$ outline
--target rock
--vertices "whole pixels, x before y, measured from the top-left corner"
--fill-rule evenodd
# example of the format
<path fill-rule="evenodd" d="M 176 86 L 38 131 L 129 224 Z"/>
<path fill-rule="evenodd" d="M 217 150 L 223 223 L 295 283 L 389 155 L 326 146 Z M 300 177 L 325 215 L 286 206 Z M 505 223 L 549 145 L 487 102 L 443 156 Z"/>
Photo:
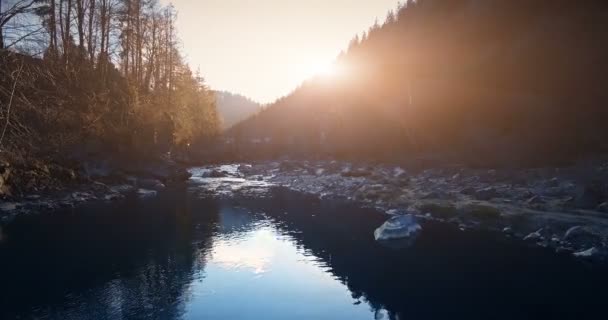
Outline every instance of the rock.
<path fill-rule="evenodd" d="M 223 178 L 228 177 L 228 174 L 225 172 L 216 170 L 212 170 L 207 173 L 203 174 L 203 177 L 208 178 Z"/>
<path fill-rule="evenodd" d="M 541 229 L 531 233 L 522 239 L 525 241 L 533 241 L 535 242 L 543 240 L 544 238 L 541 233 L 543 231 L 542 227 Z"/>
<path fill-rule="evenodd" d="M 556 253 L 573 253 L 574 251 L 573 249 L 569 247 L 560 246 L 556 248 Z"/>
<path fill-rule="evenodd" d="M 564 235 L 563 240 L 568 242 L 576 247 L 580 247 L 596 245 L 600 245 L 602 242 L 602 237 L 594 232 L 591 227 L 583 226 L 574 226 L 567 230 Z"/>
<path fill-rule="evenodd" d="M 122 194 L 130 192 L 135 190 L 135 187 L 131 185 L 116 185 L 118 186 L 114 186 L 110 187 L 110 190 L 115 193 L 120 193 Z"/>
<path fill-rule="evenodd" d="M 443 191 L 432 191 L 422 196 L 421 199 L 435 199 L 446 200 L 451 198 L 449 194 Z"/>
<path fill-rule="evenodd" d="M 342 172 L 341 175 L 344 177 L 355 177 L 353 178 L 362 177 L 367 177 L 371 175 L 372 173 L 369 171 L 363 168 L 359 168 L 361 169 L 351 170 L 347 170 Z"/>
<path fill-rule="evenodd" d="M 558 187 L 560 184 L 559 178 L 555 177 L 545 182 L 546 187 Z"/>
<path fill-rule="evenodd" d="M 114 170 L 110 166 L 106 161 L 85 161 L 82 165 L 82 174 L 89 178 L 104 178 L 110 176 Z"/>
<path fill-rule="evenodd" d="M 392 216 L 400 214 L 401 210 L 397 209 L 390 209 L 384 212 L 388 215 L 390 215 Z"/>
<path fill-rule="evenodd" d="M 174 170 L 171 174 L 165 181 L 169 183 L 173 182 L 174 183 L 179 183 L 184 182 L 190 179 L 192 175 L 188 170 L 181 168 Z"/>
<path fill-rule="evenodd" d="M 595 180 L 590 183 L 582 187 L 579 187 L 574 203 L 578 207 L 586 209 L 594 209 L 600 204 L 604 202 L 608 199 L 608 188 L 601 180 Z"/>
<path fill-rule="evenodd" d="M 604 213 L 608 213 L 608 202 L 605 202 L 601 204 L 597 207 L 597 211 L 603 212 Z"/>
<path fill-rule="evenodd" d="M 76 201 L 79 202 L 87 202 L 85 201 L 96 199 L 96 198 L 93 194 L 86 192 L 74 192 L 71 194 L 71 198 Z"/>
<path fill-rule="evenodd" d="M 124 196 L 122 194 L 118 193 L 112 193 L 104 196 L 104 200 L 109 201 L 111 201 L 124 198 Z"/>
<path fill-rule="evenodd" d="M 281 163 L 279 167 L 280 171 L 285 172 L 289 171 L 293 171 L 301 168 L 299 164 L 295 162 L 291 161 L 285 161 Z"/>
<path fill-rule="evenodd" d="M 421 230 L 421 226 L 417 222 L 414 216 L 409 214 L 405 215 L 395 216 L 386 221 L 386 222 L 374 231 L 374 238 L 378 241 L 391 240 L 395 239 L 399 239 L 411 237 L 415 235 Z"/>
<path fill-rule="evenodd" d="M 506 234 L 513 234 L 513 231 L 511 227 L 506 227 L 504 228 L 503 228 L 502 232 Z"/>
<path fill-rule="evenodd" d="M 480 204 L 468 204 L 462 208 L 462 212 L 466 215 L 479 220 L 484 221 L 496 220 L 500 218 L 501 213 L 499 209 L 495 207 L 490 205 Z"/>
<path fill-rule="evenodd" d="M 492 187 L 488 187 L 488 188 L 481 189 L 476 191 L 475 192 L 473 196 L 478 200 L 480 200 L 485 201 L 490 200 L 499 196 L 498 192 L 493 188 Z"/>
<path fill-rule="evenodd" d="M 599 251 L 596 247 L 592 247 L 592 248 L 582 251 L 580 251 L 573 253 L 574 256 L 580 258 L 591 258 L 595 256 L 599 253 Z"/>
<path fill-rule="evenodd" d="M 165 188 L 166 186 L 160 181 L 156 179 L 142 179 L 138 180 L 138 187 L 145 189 L 157 190 L 161 190 Z"/>
<path fill-rule="evenodd" d="M 7 202 L 3 202 L 1 203 L 0 204 L 0 211 L 4 212 L 5 213 L 13 211 L 17 209 L 18 208 L 18 204 L 17 203 Z"/>
<path fill-rule="evenodd" d="M 405 176 L 406 175 L 406 171 L 400 167 L 397 167 L 393 169 L 393 177 L 396 178 L 400 178 Z"/>
<path fill-rule="evenodd" d="M 140 198 L 147 198 L 154 197 L 157 195 L 157 191 L 153 190 L 140 189 L 139 188 L 137 192 Z"/>
<path fill-rule="evenodd" d="M 528 205 L 530 205 L 543 204 L 544 202 L 540 196 L 536 195 L 533 196 L 524 202 Z"/>
<path fill-rule="evenodd" d="M 440 218 L 449 218 L 455 216 L 457 213 L 457 208 L 450 204 L 443 204 L 435 202 L 431 202 L 427 203 L 416 205 L 416 209 L 424 214 L 429 213 L 433 216 Z"/>

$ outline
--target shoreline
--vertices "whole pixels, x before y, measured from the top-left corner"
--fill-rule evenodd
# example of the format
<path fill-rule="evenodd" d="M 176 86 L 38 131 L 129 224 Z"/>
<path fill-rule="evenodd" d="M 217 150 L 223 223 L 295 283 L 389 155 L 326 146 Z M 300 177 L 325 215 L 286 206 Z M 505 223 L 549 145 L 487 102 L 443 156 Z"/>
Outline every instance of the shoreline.
<path fill-rule="evenodd" d="M 185 166 L 167 163 L 153 165 L 128 174 L 112 170 L 106 171 L 107 177 L 71 185 L 63 190 L 30 195 L 0 202 L 0 224 L 10 223 L 14 218 L 22 214 L 43 213 L 95 201 L 114 201 L 133 195 L 141 198 L 152 197 L 169 186 L 191 183 L 197 184 L 202 196 L 228 196 L 242 194 L 252 197 L 263 196 L 269 188 L 277 187 L 312 195 L 322 200 L 340 200 L 386 213 L 387 217 L 402 214 L 412 214 L 420 219 L 438 221 L 456 225 L 460 230 L 481 229 L 502 233 L 506 237 L 524 241 L 534 246 L 548 247 L 558 252 L 565 252 L 595 262 L 608 263 L 608 216 L 601 198 L 602 186 L 597 184 L 608 172 L 608 163 L 593 167 L 574 166 L 569 168 L 503 169 L 484 170 L 453 166 L 414 170 L 394 165 L 370 165 L 333 161 L 280 160 L 246 164 L 218 165 L 191 167 L 187 171 Z M 588 181 L 587 176 L 595 177 Z"/>
<path fill-rule="evenodd" d="M 605 163 L 591 168 L 587 166 L 575 166 L 566 168 L 502 169 L 481 170 L 455 166 L 422 170 L 410 170 L 395 165 L 385 166 L 373 166 L 333 161 L 274 161 L 239 166 L 239 173 L 246 179 L 262 179 L 274 185 L 317 196 L 321 199 L 341 199 L 385 212 L 388 217 L 398 214 L 412 214 L 422 219 L 429 219 L 458 225 L 461 230 L 474 229 L 484 229 L 502 233 L 508 237 L 525 241 L 532 245 L 551 248 L 558 252 L 568 252 L 578 257 L 608 263 L 608 211 L 605 178 L 608 173 L 608 167 Z"/>

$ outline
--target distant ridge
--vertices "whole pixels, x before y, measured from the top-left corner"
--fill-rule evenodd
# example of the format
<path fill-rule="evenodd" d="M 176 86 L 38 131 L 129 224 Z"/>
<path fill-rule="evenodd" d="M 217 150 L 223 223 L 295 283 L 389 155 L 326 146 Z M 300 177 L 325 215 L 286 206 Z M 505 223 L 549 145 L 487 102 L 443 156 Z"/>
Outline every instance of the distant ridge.
<path fill-rule="evenodd" d="M 246 119 L 261 110 L 262 106 L 258 103 L 245 96 L 224 91 L 214 91 L 217 109 L 222 123 L 222 129 L 228 129 L 237 123 Z"/>

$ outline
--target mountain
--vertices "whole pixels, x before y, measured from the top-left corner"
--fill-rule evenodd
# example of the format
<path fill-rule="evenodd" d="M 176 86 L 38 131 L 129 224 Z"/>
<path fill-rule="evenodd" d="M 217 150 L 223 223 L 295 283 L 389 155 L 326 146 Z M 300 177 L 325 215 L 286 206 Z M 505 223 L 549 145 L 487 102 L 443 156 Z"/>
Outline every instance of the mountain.
<path fill-rule="evenodd" d="M 222 127 L 226 129 L 247 118 L 261 110 L 262 106 L 259 104 L 244 96 L 223 91 L 215 91 L 216 105 L 219 114 L 222 121 Z"/>
<path fill-rule="evenodd" d="M 608 70 L 608 2 L 601 0 L 572 1 L 568 0 L 517 1 L 511 0 L 418 0 L 408 2 L 389 14 L 384 23 L 375 25 L 360 37 L 353 39 L 348 49 L 337 57 L 335 64 L 338 71 L 335 76 L 320 76 L 304 83 L 292 93 L 270 105 L 261 112 L 236 126 L 227 133 L 237 140 L 242 151 L 271 154 L 326 155 L 359 158 L 396 158 L 422 154 L 471 161 L 549 161 L 564 156 L 577 156 L 606 150 L 608 139 L 608 95 L 606 75 Z"/>

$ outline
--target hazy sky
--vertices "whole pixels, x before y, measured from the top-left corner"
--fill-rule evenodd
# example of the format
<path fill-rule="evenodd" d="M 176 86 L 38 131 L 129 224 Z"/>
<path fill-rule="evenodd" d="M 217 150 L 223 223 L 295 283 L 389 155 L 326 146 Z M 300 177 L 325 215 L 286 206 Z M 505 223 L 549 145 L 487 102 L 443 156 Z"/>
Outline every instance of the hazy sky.
<path fill-rule="evenodd" d="M 353 36 L 365 30 L 374 23 L 375 18 L 383 21 L 389 9 L 395 9 L 399 0 L 176 0 L 172 1 L 178 11 L 178 27 L 184 53 L 193 70 L 199 67 L 208 84 L 214 89 L 225 90 L 243 94 L 265 104 L 288 93 L 317 70 L 328 64 L 346 47 Z"/>

